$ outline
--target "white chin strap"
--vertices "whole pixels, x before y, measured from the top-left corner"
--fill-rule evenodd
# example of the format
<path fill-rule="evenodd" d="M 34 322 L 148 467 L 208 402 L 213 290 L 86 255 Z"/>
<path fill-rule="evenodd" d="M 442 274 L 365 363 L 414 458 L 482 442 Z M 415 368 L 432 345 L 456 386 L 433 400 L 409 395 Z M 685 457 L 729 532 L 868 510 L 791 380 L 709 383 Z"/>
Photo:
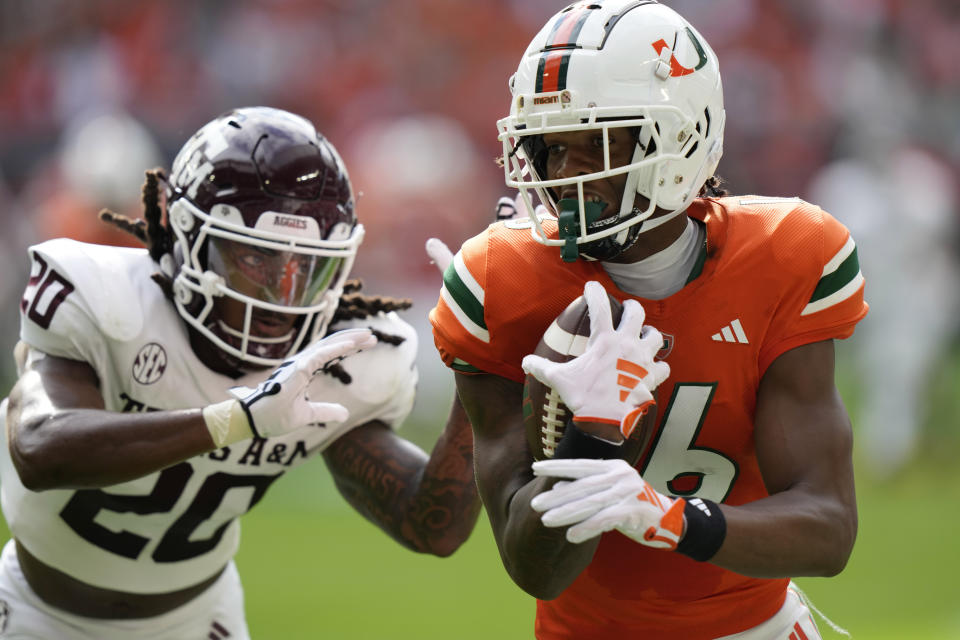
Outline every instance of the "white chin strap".
<path fill-rule="evenodd" d="M 654 229 L 684 213 L 689 203 L 687 203 L 681 208 L 661 216 L 654 218 L 648 218 L 641 223 L 639 235 L 641 235 Z"/>

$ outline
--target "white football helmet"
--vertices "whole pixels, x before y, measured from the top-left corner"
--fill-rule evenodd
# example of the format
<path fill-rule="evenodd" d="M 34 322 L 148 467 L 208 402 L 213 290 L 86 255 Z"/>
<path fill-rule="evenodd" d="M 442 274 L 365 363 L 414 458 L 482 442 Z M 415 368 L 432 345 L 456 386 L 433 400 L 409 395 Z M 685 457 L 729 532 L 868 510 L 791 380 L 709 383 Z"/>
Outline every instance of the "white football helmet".
<path fill-rule="evenodd" d="M 721 79 L 716 55 L 698 32 L 677 12 L 652 0 L 585 0 L 572 4 L 552 17 L 529 45 L 510 84 L 512 99 L 509 116 L 498 121 L 507 185 L 518 188 L 528 211 L 535 211 L 529 190 L 533 189 L 544 204 L 559 216 L 559 237 L 547 237 L 539 217 L 531 215 L 533 237 L 542 244 L 561 246 L 564 260 L 574 261 L 579 253 L 588 259 L 611 259 L 626 249 L 643 233 L 685 210 L 714 172 L 722 153 L 724 114 Z M 543 134 L 589 130 L 603 134 L 604 167 L 592 173 L 556 179 L 545 174 Z M 627 173 L 626 185 L 619 211 L 600 219 L 603 206 L 584 201 L 584 182 Z M 637 143 L 630 163 L 611 167 L 608 129 L 630 127 Z M 579 200 L 560 203 L 555 196 L 563 185 L 576 185 Z M 659 208 L 671 212 L 642 225 Z M 636 202 L 638 194 L 650 204 Z"/>

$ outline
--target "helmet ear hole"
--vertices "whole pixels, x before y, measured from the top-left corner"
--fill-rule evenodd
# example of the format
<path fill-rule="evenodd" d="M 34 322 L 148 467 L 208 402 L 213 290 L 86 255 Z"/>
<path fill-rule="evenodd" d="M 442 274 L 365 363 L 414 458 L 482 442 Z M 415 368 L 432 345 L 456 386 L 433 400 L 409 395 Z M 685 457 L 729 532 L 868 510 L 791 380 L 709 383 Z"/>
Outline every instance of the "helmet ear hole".
<path fill-rule="evenodd" d="M 182 280 L 179 279 L 174 282 L 173 290 L 176 301 L 185 306 L 189 306 L 194 296 L 193 292 L 188 288 Z"/>
<path fill-rule="evenodd" d="M 178 229 L 188 234 L 193 228 L 195 223 L 195 219 L 193 215 L 185 205 L 180 200 L 176 200 L 169 208 L 169 217 L 172 224 Z"/>
<path fill-rule="evenodd" d="M 694 141 L 687 152 L 684 157 L 690 159 L 696 151 L 698 147 L 699 143 L 698 141 Z M 698 124 L 697 130 L 699 130 L 699 126 Z"/>

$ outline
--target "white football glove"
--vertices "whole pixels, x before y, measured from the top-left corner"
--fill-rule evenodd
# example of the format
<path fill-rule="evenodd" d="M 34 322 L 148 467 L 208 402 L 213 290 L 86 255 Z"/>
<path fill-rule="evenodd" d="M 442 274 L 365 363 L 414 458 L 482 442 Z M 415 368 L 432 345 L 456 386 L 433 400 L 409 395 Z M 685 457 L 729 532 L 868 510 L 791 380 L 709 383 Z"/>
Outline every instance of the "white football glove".
<path fill-rule="evenodd" d="M 500 197 L 495 208 L 495 220 L 498 221 L 527 217 L 528 213 L 528 208 L 519 192 L 514 200 L 506 196 Z M 534 213 L 539 217 L 550 217 L 549 211 L 542 204 L 538 204 L 535 208 Z"/>
<path fill-rule="evenodd" d="M 336 403 L 311 401 L 305 393 L 314 376 L 327 365 L 352 353 L 376 345 L 376 339 L 368 329 L 349 329 L 336 332 L 312 344 L 283 363 L 266 379 L 255 388 L 239 386 L 231 388 L 228 392 L 236 398 L 206 407 L 202 413 L 213 439 L 218 448 L 234 442 L 256 436 L 263 438 L 282 435 L 309 425 L 334 426 L 347 420 L 349 413 L 343 405 Z"/>
<path fill-rule="evenodd" d="M 531 501 L 531 508 L 542 513 L 541 520 L 545 527 L 560 527 L 570 525 L 565 537 L 572 543 L 579 543 L 615 529 L 639 543 L 658 549 L 675 550 L 684 532 L 684 511 L 686 503 L 683 498 L 673 499 L 657 492 L 625 461 L 618 459 L 599 460 L 589 459 L 554 459 L 534 462 L 532 466 L 535 475 L 574 480 L 556 483 L 551 489 L 535 496 Z"/>
<path fill-rule="evenodd" d="M 426 251 L 430 259 L 437 267 L 439 271 L 443 274 L 453 259 L 453 254 L 444 242 L 436 238 L 429 238 L 426 243 Z"/>
<path fill-rule="evenodd" d="M 558 363 L 536 355 L 526 355 L 521 362 L 523 370 L 556 391 L 573 414 L 573 422 L 599 422 L 619 425 L 622 435 L 628 438 L 641 417 L 654 403 L 652 392 L 669 376 L 669 364 L 653 360 L 662 345 L 662 335 L 655 328 L 643 325 L 646 314 L 638 301 L 625 300 L 619 328 L 614 329 L 607 294 L 599 282 L 590 281 L 583 287 L 590 318 L 590 333 L 584 353 L 564 363 Z"/>
<path fill-rule="evenodd" d="M 494 209 L 494 215 L 495 221 L 514 219 L 519 217 L 526 216 L 527 209 L 519 193 L 514 200 L 506 196 L 500 197 Z M 444 242 L 436 238 L 429 238 L 426 243 L 426 251 L 430 259 L 437 267 L 441 273 L 445 272 L 447 267 L 453 259 L 453 254 Z M 550 215 L 547 210 L 542 204 L 536 207 L 535 212 L 542 217 Z"/>

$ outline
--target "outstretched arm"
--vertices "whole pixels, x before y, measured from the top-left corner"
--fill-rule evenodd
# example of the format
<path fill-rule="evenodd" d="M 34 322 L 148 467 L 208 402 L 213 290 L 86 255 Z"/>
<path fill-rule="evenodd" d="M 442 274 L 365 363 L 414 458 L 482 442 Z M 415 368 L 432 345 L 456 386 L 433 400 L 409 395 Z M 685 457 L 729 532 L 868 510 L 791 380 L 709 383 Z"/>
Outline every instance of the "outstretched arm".
<path fill-rule="evenodd" d="M 473 440 L 468 419 L 456 395 L 446 426 L 429 456 L 414 444 L 398 436 L 384 424 L 374 421 L 356 428 L 340 437 L 323 454 L 340 492 L 355 509 L 406 548 L 441 556 L 449 556 L 468 538 L 476 522 L 480 508 L 473 471 Z"/>
<path fill-rule="evenodd" d="M 532 458 L 527 445 L 521 410 L 522 402 L 522 385 L 494 375 L 464 375 L 457 373 L 456 378 L 458 392 L 474 427 L 477 482 L 499 549 L 504 566 L 514 581 L 529 594 L 541 599 L 554 599 L 575 579 L 591 560 L 599 538 L 580 544 L 567 542 L 563 530 L 545 528 L 542 524 L 538 513 L 531 509 L 530 500 L 555 482 L 546 478 L 534 478 L 531 469 Z"/>
<path fill-rule="evenodd" d="M 21 377 L 10 394 L 7 418 L 8 444 L 12 459 L 24 486 L 35 491 L 58 488 L 91 488 L 107 486 L 131 480 L 216 448 L 199 409 L 142 413 L 119 413 L 105 410 L 96 373 L 88 363 L 48 356 L 34 363 Z"/>
<path fill-rule="evenodd" d="M 106 411 L 97 374 L 88 363 L 48 355 L 23 364 L 25 369 L 10 395 L 6 419 L 10 456 L 25 487 L 34 490 L 102 487 L 133 480 L 195 456 L 252 436 L 268 437 L 287 433 L 317 422 L 325 422 L 334 427 L 346 424 L 347 410 L 339 404 L 308 400 L 304 392 L 314 374 L 329 362 L 376 343 L 368 330 L 341 331 L 317 342 L 283 363 L 255 389 L 236 387 L 230 391 L 236 398 L 201 408 L 141 413 Z M 331 437 L 339 431 L 332 427 Z"/>

